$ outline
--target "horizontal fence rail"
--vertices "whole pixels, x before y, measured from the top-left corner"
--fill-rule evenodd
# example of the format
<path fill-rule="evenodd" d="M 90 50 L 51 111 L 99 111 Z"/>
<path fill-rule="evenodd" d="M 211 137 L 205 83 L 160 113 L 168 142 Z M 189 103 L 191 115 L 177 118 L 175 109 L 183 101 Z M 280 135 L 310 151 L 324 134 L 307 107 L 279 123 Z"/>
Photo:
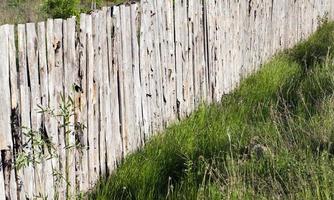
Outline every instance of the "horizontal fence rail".
<path fill-rule="evenodd" d="M 141 147 L 153 135 L 179 119 L 186 117 L 202 103 L 210 103 L 215 102 L 238 86 L 240 80 L 258 69 L 263 62 L 282 49 L 289 48 L 315 31 L 318 25 L 318 18 L 327 14 L 333 20 L 334 10 L 334 0 L 252 0 L 246 1 L 224 0 L 142 0 L 138 3 L 111 7 L 88 14 L 81 14 L 79 18 L 59 19 L 50 19 L 45 22 L 0 26 L 0 92 L 0 199 L 73 199 L 82 192 L 87 192 L 101 176 L 110 174 L 125 156 Z"/>

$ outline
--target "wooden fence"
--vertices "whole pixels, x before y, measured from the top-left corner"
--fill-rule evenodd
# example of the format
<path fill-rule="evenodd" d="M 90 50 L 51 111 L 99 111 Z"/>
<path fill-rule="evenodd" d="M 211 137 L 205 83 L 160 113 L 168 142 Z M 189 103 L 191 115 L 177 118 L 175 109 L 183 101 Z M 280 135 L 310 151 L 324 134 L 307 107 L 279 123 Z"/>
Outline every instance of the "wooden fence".
<path fill-rule="evenodd" d="M 317 28 L 318 16 L 324 16 L 326 12 L 333 18 L 334 10 L 334 1 L 330 0 L 200 0 L 143 0 L 139 3 L 105 8 L 90 14 L 81 14 L 79 19 L 50 19 L 45 22 L 0 26 L 0 159 L 0 199 L 70 199 L 94 186 L 99 177 L 112 171 L 120 160 L 143 145 L 147 139 L 170 124 L 189 115 L 202 102 L 210 103 L 216 101 L 236 87 L 241 79 L 259 68 L 260 64 L 272 56 L 275 52 L 292 46 L 302 39 L 307 37 Z"/>

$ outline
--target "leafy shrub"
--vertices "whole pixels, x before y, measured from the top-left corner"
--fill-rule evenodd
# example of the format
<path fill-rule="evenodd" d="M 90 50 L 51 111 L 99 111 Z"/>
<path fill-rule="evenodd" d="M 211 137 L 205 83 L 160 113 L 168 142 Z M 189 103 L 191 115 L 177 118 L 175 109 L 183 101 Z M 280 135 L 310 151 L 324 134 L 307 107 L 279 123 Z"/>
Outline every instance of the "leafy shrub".
<path fill-rule="evenodd" d="M 72 16 L 77 16 L 80 12 L 79 4 L 80 4 L 79 0 L 45 0 L 43 4 L 42 10 L 49 16 L 47 17 L 58 18 L 68 18 Z"/>

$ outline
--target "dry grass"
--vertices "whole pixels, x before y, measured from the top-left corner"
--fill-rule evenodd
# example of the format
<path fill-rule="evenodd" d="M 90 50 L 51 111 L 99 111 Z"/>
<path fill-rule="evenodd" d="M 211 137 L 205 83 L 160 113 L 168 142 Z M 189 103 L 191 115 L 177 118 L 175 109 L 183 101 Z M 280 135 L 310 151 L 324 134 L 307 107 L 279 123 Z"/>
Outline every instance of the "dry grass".
<path fill-rule="evenodd" d="M 44 0 L 0 0 L 0 25 L 5 24 L 15 24 L 32 22 L 36 22 L 44 20 L 48 17 L 41 9 Z M 118 4 L 129 1 L 127 0 L 95 0 L 98 4 L 97 7 L 102 6 L 106 6 L 114 4 Z M 90 10 L 92 4 L 92 0 L 80 0 L 80 8 L 83 10 Z"/>

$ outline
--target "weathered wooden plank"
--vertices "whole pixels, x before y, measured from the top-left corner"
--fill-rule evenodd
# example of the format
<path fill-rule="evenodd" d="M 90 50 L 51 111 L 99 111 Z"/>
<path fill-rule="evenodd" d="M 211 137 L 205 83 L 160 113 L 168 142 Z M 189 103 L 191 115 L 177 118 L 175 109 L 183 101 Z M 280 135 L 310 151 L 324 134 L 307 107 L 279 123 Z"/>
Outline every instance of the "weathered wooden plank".
<path fill-rule="evenodd" d="M 92 118 L 94 125 L 94 132 L 89 132 L 94 134 L 93 139 L 93 144 L 94 156 L 90 162 L 93 162 L 94 175 L 92 180 L 92 184 L 95 184 L 99 176 L 100 172 L 100 164 L 99 160 L 101 155 L 99 150 L 100 146 L 100 141 L 103 142 L 104 138 L 102 138 L 101 133 L 101 111 L 100 107 L 101 95 L 101 78 L 102 60 L 100 34 L 100 17 L 101 19 L 100 13 L 97 11 L 92 14 L 92 29 L 93 49 L 94 53 L 93 60 L 94 58 L 93 77 L 93 82 L 92 86 L 94 94 L 92 100 L 93 107 Z"/>
<path fill-rule="evenodd" d="M 9 197 L 8 199 L 17 199 L 17 189 L 16 174 L 14 166 L 15 163 L 14 156 L 15 149 L 14 148 L 19 141 L 14 140 L 20 136 L 20 124 L 19 119 L 20 115 L 19 106 L 19 100 L 20 94 L 18 82 L 19 84 L 17 63 L 15 39 L 15 29 L 14 25 L 10 25 L 8 28 L 9 61 L 10 81 L 10 86 L 11 108 L 11 129 L 12 143 L 11 150 L 6 152 L 9 158 L 9 162 L 7 165 L 9 171 L 10 169 L 9 181 L 8 179 L 9 184 L 8 185 L 9 189 L 7 190 Z"/>
<path fill-rule="evenodd" d="M 46 25 L 47 25 L 46 34 L 47 59 L 48 73 L 48 82 L 49 100 L 48 107 L 51 109 L 57 109 L 59 105 L 58 103 L 61 98 L 62 90 L 61 81 L 62 83 L 62 77 L 59 78 L 58 73 L 62 73 L 62 69 L 56 66 L 55 57 L 56 51 L 59 51 L 60 45 L 60 41 L 57 41 L 54 34 L 54 20 L 48 18 Z M 59 174 L 59 165 L 58 148 L 59 142 L 58 134 L 60 130 L 58 126 L 58 121 L 56 117 L 49 113 L 48 112 L 45 116 L 50 119 L 50 126 L 47 134 L 51 142 L 53 148 L 50 153 L 52 164 L 53 186 L 54 195 L 53 198 L 58 198 L 60 190 L 60 183 L 56 174 Z"/>
<path fill-rule="evenodd" d="M 88 108 L 87 112 L 88 114 L 87 123 L 88 135 L 89 161 L 88 165 L 89 179 L 89 188 L 93 185 L 98 176 L 98 155 L 97 146 L 98 140 L 97 136 L 98 128 L 96 124 L 96 120 L 98 115 L 97 104 L 97 97 L 98 93 L 96 83 L 97 80 L 94 79 L 94 70 L 95 66 L 94 59 L 94 53 L 93 36 L 92 16 L 88 15 L 86 17 L 87 43 L 87 87 Z"/>
<path fill-rule="evenodd" d="M 10 67 L 11 62 L 10 57 L 11 51 L 9 41 L 10 34 L 14 34 L 10 30 L 10 25 L 5 25 L 0 27 L 0 61 L 2 64 L 0 71 L 0 80 L 2 83 L 0 89 L 3 93 L 0 98 L 0 102 L 2 106 L 0 110 L 1 114 L 0 119 L 0 138 L 1 142 L 0 146 L 3 153 L 0 157 L 2 157 L 2 161 L 3 163 L 0 167 L 3 174 L 0 178 L 2 183 L 0 183 L 1 190 L 3 190 L 3 197 L 8 199 L 11 198 L 11 190 L 16 188 L 11 188 L 12 182 L 11 178 L 12 172 L 11 166 L 13 145 L 12 141 L 11 128 L 11 108 L 10 83 L 11 79 L 10 74 Z"/>
<path fill-rule="evenodd" d="M 134 112 L 135 118 L 135 125 L 134 130 L 136 146 L 135 148 L 138 148 L 143 145 L 143 131 L 142 108 L 142 89 L 140 77 L 140 73 L 139 52 L 139 39 L 140 17 L 139 8 L 137 4 L 132 4 L 130 10 L 131 8 L 131 32 L 132 60 L 133 75 L 134 91 L 134 98 L 133 100 L 135 104 L 135 109 L 134 107 L 135 113 Z"/>
<path fill-rule="evenodd" d="M 107 126 L 108 126 L 106 134 L 106 146 L 107 146 L 106 150 L 107 168 L 107 172 L 111 172 L 115 167 L 116 158 L 115 157 L 115 150 L 116 146 L 113 146 L 113 140 L 115 139 L 113 136 L 113 117 L 112 108 L 113 110 L 112 104 L 114 104 L 114 102 L 112 102 L 113 97 L 111 96 L 116 96 L 112 90 L 113 86 L 112 87 L 113 81 L 113 76 L 112 72 L 113 68 L 113 62 L 112 53 L 113 55 L 112 38 L 113 35 L 112 30 L 113 26 L 112 21 L 112 12 L 111 8 L 108 8 L 106 14 L 106 40 L 107 48 L 106 46 L 107 54 L 106 52 L 107 60 L 107 73 L 108 79 L 104 81 L 107 81 L 107 85 L 104 87 L 107 87 L 106 96 L 106 103 L 105 101 L 107 120 Z M 109 148 L 109 147 L 113 147 L 114 148 Z"/>
<path fill-rule="evenodd" d="M 41 115 L 38 111 L 38 107 L 41 103 L 40 99 L 41 99 L 40 87 L 39 82 L 39 72 L 38 59 L 37 44 L 37 40 L 36 27 L 34 23 L 29 23 L 26 25 L 27 35 L 27 62 L 29 74 L 31 98 L 30 104 L 31 114 L 31 130 L 33 134 L 33 137 L 39 137 L 39 132 L 41 125 Z M 40 147 L 36 144 L 32 143 L 35 156 L 38 162 L 34 163 L 35 173 L 35 188 L 34 195 L 37 196 L 44 193 L 44 189 L 42 181 L 43 181 L 42 172 L 42 166 L 38 163 L 41 158 L 38 152 Z"/>
<path fill-rule="evenodd" d="M 64 48 L 63 31 L 64 27 L 62 19 L 55 19 L 53 22 L 53 38 L 52 42 L 54 49 L 54 54 L 55 64 L 52 76 L 54 76 L 54 96 L 56 101 L 54 106 L 54 108 L 58 108 L 60 105 L 64 104 L 64 100 L 66 100 L 64 96 L 64 63 L 63 56 Z M 58 192 L 59 199 L 66 199 L 66 188 L 67 184 L 66 179 L 66 159 L 65 150 L 66 146 L 65 141 L 65 134 L 63 125 L 63 117 L 59 116 L 61 117 L 56 117 L 58 123 L 57 124 L 58 144 L 57 148 L 59 157 L 58 179 L 57 179 L 59 186 L 59 194 Z M 60 109 L 56 109 L 58 113 Z"/>
<path fill-rule="evenodd" d="M 107 50 L 108 52 L 107 45 L 107 38 L 106 34 L 107 28 L 106 22 L 107 8 L 104 7 L 99 13 L 100 17 L 99 21 L 99 25 L 100 39 L 99 39 L 101 51 L 100 59 L 101 61 L 101 73 L 100 77 L 101 81 L 100 90 L 100 110 L 101 122 L 100 129 L 101 127 L 100 138 L 99 148 L 100 154 L 100 167 L 101 175 L 105 175 L 107 173 L 107 169 L 106 140 L 106 136 L 110 123 L 108 123 L 108 118 L 110 110 L 109 106 L 106 105 L 108 104 L 110 105 L 108 98 L 109 96 L 109 84 L 108 63 Z"/>
<path fill-rule="evenodd" d="M 186 4 L 186 1 L 175 1 L 175 11 L 174 16 L 175 14 L 175 19 L 173 19 L 179 23 L 175 23 L 175 56 L 176 62 L 175 60 L 176 72 L 176 84 L 177 106 L 177 112 L 178 118 L 180 118 L 184 117 L 185 102 L 183 82 L 183 70 L 186 57 L 184 50 L 186 44 L 183 44 L 184 41 L 182 32 L 186 32 L 185 28 L 187 28 L 187 27 L 184 21 L 184 16 Z"/>
<path fill-rule="evenodd" d="M 119 77 L 119 69 L 122 56 L 121 41 L 120 36 L 121 38 L 120 17 L 120 10 L 118 6 L 113 8 L 112 18 L 113 28 L 111 28 L 107 34 L 113 37 L 111 38 L 108 37 L 110 41 L 109 52 L 109 62 L 112 63 L 110 70 L 110 75 L 111 79 L 110 83 L 111 93 L 111 102 L 110 100 L 111 108 L 111 114 L 112 118 L 111 121 L 112 131 L 111 129 L 112 138 L 111 142 L 114 147 L 111 154 L 115 156 L 109 162 L 110 167 L 114 167 L 123 157 L 123 148 L 121 130 L 120 111 L 121 113 L 120 106 L 120 100 L 119 96 L 120 92 Z"/>
<path fill-rule="evenodd" d="M 158 2 L 156 1 L 151 1 L 152 13 L 153 11 L 154 15 L 151 15 L 152 23 L 153 31 L 152 29 L 153 39 L 152 37 L 153 43 L 153 67 L 151 83 L 153 91 L 154 107 L 153 105 L 154 110 L 153 115 L 154 116 L 152 119 L 153 125 L 152 130 L 154 135 L 162 130 L 163 120 L 163 99 L 162 76 L 163 68 L 161 65 L 161 47 L 162 49 L 161 43 L 162 39 L 161 37 L 161 33 L 159 29 L 160 24 L 162 24 L 161 20 L 159 16 L 160 15 L 158 9 Z"/>
<path fill-rule="evenodd" d="M 0 97 L 0 102 L 2 106 L 1 105 L 0 111 L 1 115 L 0 116 L 0 150 L 8 149 L 12 146 L 11 142 L 10 121 L 10 110 L 11 106 L 10 95 L 10 90 L 9 79 L 10 81 L 9 72 L 10 74 L 9 69 L 8 38 L 8 25 L 4 25 L 0 27 L 0 50 L 1 48 L 0 57 L 0 62 L 2 63 L 2 67 L 0 69 L 0 80 L 2 84 L 0 84 L 0 91 L 3 91 L 3 93 Z"/>
<path fill-rule="evenodd" d="M 140 67 L 142 84 L 142 88 L 143 114 L 143 133 L 144 137 L 143 140 L 146 141 L 150 137 L 152 128 L 151 120 L 153 113 L 151 104 L 152 105 L 154 101 L 152 99 L 153 95 L 150 90 L 151 85 L 150 84 L 150 73 L 152 66 L 152 50 L 153 46 L 152 41 L 152 25 L 150 16 L 154 13 L 152 12 L 150 6 L 147 1 L 140 1 L 141 14 L 140 37 Z"/>
<path fill-rule="evenodd" d="M 30 110 L 31 112 L 30 101 L 30 89 L 28 83 L 29 78 L 27 62 L 27 46 L 26 29 L 26 25 L 18 25 L 18 43 L 19 75 L 20 79 L 19 83 L 20 87 L 21 125 L 23 127 L 21 138 L 23 147 L 18 151 L 25 154 L 31 154 L 32 150 L 32 145 L 28 137 L 25 133 L 31 129 Z M 28 197 L 28 198 L 32 198 L 34 194 L 35 188 L 35 182 L 34 169 L 32 163 L 29 163 L 24 169 L 23 167 L 23 172 L 18 172 L 19 186 L 18 188 L 20 199 Z"/>
<path fill-rule="evenodd" d="M 49 81 L 47 61 L 46 37 L 45 22 L 39 22 L 37 28 L 37 34 L 38 52 L 39 72 L 40 80 L 41 102 L 42 107 L 47 108 L 49 105 Z M 47 159 L 53 157 L 47 145 L 44 145 L 44 158 L 42 161 L 42 179 L 43 187 L 44 194 L 41 193 L 42 197 L 46 197 L 50 198 L 54 196 L 54 186 L 52 172 L 52 159 Z M 47 113 L 42 113 L 42 120 L 41 129 L 45 135 L 49 136 L 51 128 L 50 117 Z"/>
<path fill-rule="evenodd" d="M 121 115 L 121 122 L 123 142 L 123 149 L 125 155 L 133 151 L 136 145 L 135 131 L 134 104 L 134 88 L 132 68 L 132 64 L 131 37 L 131 24 L 130 17 L 131 11 L 129 6 L 122 5 L 120 6 L 121 32 L 122 60 L 119 71 L 120 77 L 120 86 L 121 90 L 120 92 L 121 96 L 121 100 L 120 102 L 122 114 Z"/>
<path fill-rule="evenodd" d="M 86 33 L 87 35 L 86 24 L 86 14 L 80 14 L 80 27 L 78 49 L 78 53 L 80 69 L 79 76 L 80 85 L 81 90 L 80 95 L 76 101 L 80 103 L 75 111 L 79 115 L 77 120 L 80 127 L 79 131 L 80 137 L 80 143 L 81 147 L 78 153 L 81 159 L 78 159 L 79 164 L 78 177 L 79 181 L 78 182 L 78 187 L 79 191 L 83 191 L 84 192 L 88 190 L 88 161 L 89 163 L 88 156 L 88 135 L 87 128 L 82 127 L 87 125 L 87 38 Z"/>
<path fill-rule="evenodd" d="M 202 6 L 203 6 L 201 1 L 197 1 L 196 3 L 195 1 L 193 8 L 194 10 L 192 18 L 193 22 L 193 53 L 194 59 L 193 57 L 194 63 L 193 61 L 194 77 L 194 106 L 197 107 L 202 103 L 204 99 L 203 98 L 205 95 L 205 90 L 206 86 L 204 85 L 205 81 L 205 71 L 204 48 L 204 44 L 203 19 Z"/>
<path fill-rule="evenodd" d="M 183 33 L 185 38 L 185 42 L 184 43 L 186 46 L 185 53 L 186 51 L 186 61 L 184 71 L 184 81 L 183 79 L 185 91 L 184 89 L 184 91 L 186 102 L 186 108 L 185 112 L 186 116 L 189 116 L 190 114 L 194 109 L 194 55 L 194 16 L 194 7 L 195 1 L 188 1 L 186 5 L 186 12 L 185 19 L 183 19 L 187 22 L 185 23 L 187 28 L 185 32 Z"/>
<path fill-rule="evenodd" d="M 67 198 L 71 199 L 75 197 L 76 193 L 76 183 L 75 154 L 76 148 L 75 133 L 76 135 L 75 124 L 75 99 L 76 91 L 75 89 L 77 84 L 76 81 L 76 77 L 78 73 L 78 67 L 76 57 L 76 50 L 75 43 L 76 39 L 75 26 L 76 28 L 75 16 L 64 21 L 64 65 L 65 81 L 64 79 L 65 98 L 69 98 L 73 101 L 70 107 L 70 111 L 71 115 L 69 121 L 70 125 L 66 127 L 65 134 L 66 158 L 66 171 L 67 175 L 66 178 L 68 183 L 67 188 Z"/>
<path fill-rule="evenodd" d="M 165 29 L 163 32 L 167 32 L 164 37 L 166 49 L 166 54 L 165 79 L 166 89 L 165 96 L 166 100 L 167 120 L 167 125 L 174 122 L 176 119 L 177 115 L 176 113 L 177 107 L 176 100 L 177 102 L 176 93 L 176 82 L 175 59 L 175 54 L 174 31 L 174 16 L 173 1 L 163 1 L 164 4 L 162 8 L 163 12 L 162 14 L 165 15 L 165 21 L 163 21 Z"/>

